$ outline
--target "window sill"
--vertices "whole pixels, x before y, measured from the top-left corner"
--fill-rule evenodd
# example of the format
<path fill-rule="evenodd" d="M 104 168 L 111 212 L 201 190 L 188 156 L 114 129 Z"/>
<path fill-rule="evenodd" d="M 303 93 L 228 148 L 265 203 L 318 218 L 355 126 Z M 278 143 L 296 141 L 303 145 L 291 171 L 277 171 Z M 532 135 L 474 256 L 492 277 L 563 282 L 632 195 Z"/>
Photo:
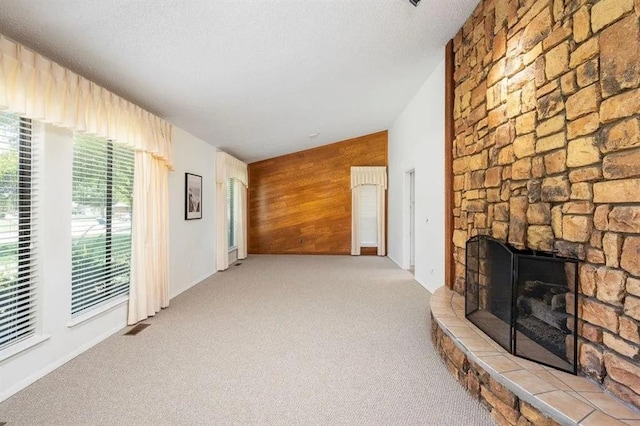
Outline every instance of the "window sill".
<path fill-rule="evenodd" d="M 235 247 L 228 248 L 228 253 L 230 253 L 237 250 L 237 246 L 233 246 Z"/>
<path fill-rule="evenodd" d="M 4 361 L 43 342 L 49 339 L 52 336 L 47 334 L 48 335 L 39 335 L 33 336 L 25 340 L 14 345 L 10 346 L 4 350 L 0 354 L 0 362 Z"/>
<path fill-rule="evenodd" d="M 90 310 L 77 316 L 72 318 L 67 324 L 67 328 L 72 328 L 83 323 L 92 319 L 100 315 L 112 310 L 121 305 L 129 301 L 129 296 L 122 296 L 98 307 Z"/>

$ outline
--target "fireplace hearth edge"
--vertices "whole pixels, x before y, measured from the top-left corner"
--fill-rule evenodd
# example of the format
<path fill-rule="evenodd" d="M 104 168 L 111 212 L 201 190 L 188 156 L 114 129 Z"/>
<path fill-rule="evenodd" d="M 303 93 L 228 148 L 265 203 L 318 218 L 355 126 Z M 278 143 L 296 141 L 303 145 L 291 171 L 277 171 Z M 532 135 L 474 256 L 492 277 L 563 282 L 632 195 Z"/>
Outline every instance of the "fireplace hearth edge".
<path fill-rule="evenodd" d="M 577 306 L 578 260 L 560 257 L 548 252 L 517 249 L 494 238 L 480 235 L 467 240 L 466 248 L 465 317 L 511 354 L 573 374 L 577 374 Z"/>

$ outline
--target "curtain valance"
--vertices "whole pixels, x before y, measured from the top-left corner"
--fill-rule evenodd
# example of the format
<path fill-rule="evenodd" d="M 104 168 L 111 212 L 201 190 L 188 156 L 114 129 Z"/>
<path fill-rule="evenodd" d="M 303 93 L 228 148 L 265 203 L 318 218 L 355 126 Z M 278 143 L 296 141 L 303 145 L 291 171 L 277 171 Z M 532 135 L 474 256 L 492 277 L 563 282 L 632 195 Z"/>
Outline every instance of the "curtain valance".
<path fill-rule="evenodd" d="M 387 189 L 387 180 L 386 167 L 382 166 L 376 167 L 369 166 L 365 167 L 355 167 L 351 167 L 351 188 L 362 185 L 369 184 L 381 186 L 385 189 Z"/>
<path fill-rule="evenodd" d="M 20 114 L 27 117 L 85 133 L 94 134 L 129 146 L 138 151 L 148 152 L 162 161 L 165 166 L 172 170 L 172 138 L 171 125 L 158 117 L 50 60 L 5 37 L 0 34 L 0 109 Z"/>
<path fill-rule="evenodd" d="M 248 171 L 247 164 L 226 153 L 220 151 L 217 152 L 216 169 L 217 183 L 225 183 L 227 179 L 234 178 L 242 183 L 245 187 L 248 186 Z"/>

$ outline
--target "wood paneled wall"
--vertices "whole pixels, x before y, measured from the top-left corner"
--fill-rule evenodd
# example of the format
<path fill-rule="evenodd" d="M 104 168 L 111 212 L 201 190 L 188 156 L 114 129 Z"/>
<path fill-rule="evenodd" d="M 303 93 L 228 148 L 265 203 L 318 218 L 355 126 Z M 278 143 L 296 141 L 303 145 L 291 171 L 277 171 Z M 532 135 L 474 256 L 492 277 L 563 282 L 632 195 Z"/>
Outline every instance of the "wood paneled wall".
<path fill-rule="evenodd" d="M 351 245 L 351 203 L 350 166 L 387 166 L 387 131 L 369 135 L 308 150 L 249 164 L 248 223 L 249 254 L 349 254 Z"/>

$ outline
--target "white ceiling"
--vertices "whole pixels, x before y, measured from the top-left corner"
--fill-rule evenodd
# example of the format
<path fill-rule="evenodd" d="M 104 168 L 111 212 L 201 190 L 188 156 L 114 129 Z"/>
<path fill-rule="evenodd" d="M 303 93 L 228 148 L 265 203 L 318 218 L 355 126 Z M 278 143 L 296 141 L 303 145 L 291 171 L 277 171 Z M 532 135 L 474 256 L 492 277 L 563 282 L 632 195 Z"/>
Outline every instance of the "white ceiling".
<path fill-rule="evenodd" d="M 387 129 L 441 59 L 444 44 L 453 37 L 477 4 L 477 0 L 423 0 L 417 8 L 403 0 L 1 0 L 0 32 L 16 40 L 212 144 L 250 162 Z M 318 138 L 308 138 L 311 133 L 319 133 Z"/>

